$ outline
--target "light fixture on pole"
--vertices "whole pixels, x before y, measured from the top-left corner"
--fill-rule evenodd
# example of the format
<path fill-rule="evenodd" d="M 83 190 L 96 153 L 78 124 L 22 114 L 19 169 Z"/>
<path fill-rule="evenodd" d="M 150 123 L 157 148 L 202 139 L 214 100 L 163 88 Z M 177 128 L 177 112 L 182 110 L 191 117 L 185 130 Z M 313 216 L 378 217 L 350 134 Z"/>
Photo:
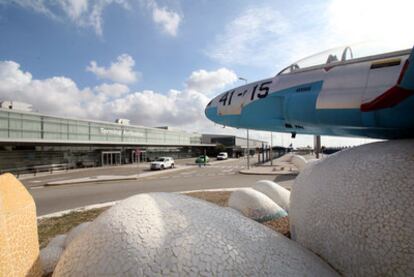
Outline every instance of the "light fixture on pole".
<path fill-rule="evenodd" d="M 245 81 L 245 84 L 247 84 L 247 79 L 246 79 L 242 77 L 238 77 L 239 80 Z"/>

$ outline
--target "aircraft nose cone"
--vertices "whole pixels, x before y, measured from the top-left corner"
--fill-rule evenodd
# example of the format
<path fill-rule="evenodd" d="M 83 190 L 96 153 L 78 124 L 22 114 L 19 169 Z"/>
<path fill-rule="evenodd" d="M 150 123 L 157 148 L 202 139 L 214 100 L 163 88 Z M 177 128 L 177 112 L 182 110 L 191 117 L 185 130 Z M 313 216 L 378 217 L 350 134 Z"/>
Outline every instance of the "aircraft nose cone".
<path fill-rule="evenodd" d="M 205 110 L 206 111 L 204 111 L 207 118 L 211 120 L 213 120 L 211 116 L 213 108 L 213 107 L 212 103 L 214 99 L 213 99 L 206 105 Z"/>
<path fill-rule="evenodd" d="M 206 105 L 204 112 L 207 118 L 209 118 L 208 114 L 208 110 L 210 106 L 211 102 L 210 103 Z"/>

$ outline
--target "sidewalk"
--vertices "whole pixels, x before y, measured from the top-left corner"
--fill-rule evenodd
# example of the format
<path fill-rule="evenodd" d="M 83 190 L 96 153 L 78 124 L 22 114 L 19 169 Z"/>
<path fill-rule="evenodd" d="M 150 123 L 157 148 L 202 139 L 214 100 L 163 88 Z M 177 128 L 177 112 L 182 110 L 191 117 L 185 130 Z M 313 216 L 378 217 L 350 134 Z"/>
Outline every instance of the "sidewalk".
<path fill-rule="evenodd" d="M 272 166 L 270 161 L 269 161 L 263 164 L 250 166 L 250 169 L 244 169 L 239 171 L 240 174 L 253 175 L 291 175 L 295 176 L 299 174 L 299 170 L 298 169 L 293 163 L 284 161 L 283 161 L 280 156 L 279 158 L 273 159 L 273 164 Z"/>
<path fill-rule="evenodd" d="M 273 165 L 273 166 L 269 165 L 251 166 L 250 169 L 244 169 L 239 171 L 240 174 L 251 175 L 292 175 L 296 176 L 300 173 L 294 165 L 288 165 L 284 166 L 280 164 L 277 165 Z"/>

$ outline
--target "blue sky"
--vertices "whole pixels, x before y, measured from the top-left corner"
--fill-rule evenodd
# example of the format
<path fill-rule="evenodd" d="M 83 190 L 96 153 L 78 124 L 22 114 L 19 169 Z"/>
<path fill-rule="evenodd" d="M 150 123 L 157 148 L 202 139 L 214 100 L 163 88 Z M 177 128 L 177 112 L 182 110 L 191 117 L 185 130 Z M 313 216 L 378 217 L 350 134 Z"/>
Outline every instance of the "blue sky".
<path fill-rule="evenodd" d="M 94 59 L 99 64 L 107 66 L 121 54 L 126 53 L 135 59 L 135 70 L 141 73 L 141 80 L 129 85 L 132 90 L 149 89 L 159 91 L 166 91 L 172 88 L 180 89 L 191 72 L 200 68 L 213 70 L 222 65 L 211 59 L 204 53 L 209 45 L 213 42 L 216 34 L 231 17 L 235 15 L 234 8 L 241 9 L 237 1 L 228 1 L 227 5 L 223 5 L 220 1 L 211 2 L 203 1 L 195 1 L 189 5 L 180 2 L 172 3 L 166 7 L 180 16 L 181 20 L 175 36 L 164 31 L 162 26 L 157 25 L 151 18 L 151 12 L 141 4 L 131 1 L 130 8 L 125 8 L 121 5 L 113 3 L 106 7 L 101 14 L 103 22 L 101 35 L 92 25 L 83 27 L 69 19 L 63 11 L 45 1 L 45 7 L 56 10 L 58 20 L 38 12 L 32 8 L 22 6 L 18 4 L 6 4 L 0 5 L 0 31 L 4 42 L 0 44 L 0 59 L 16 61 L 38 78 L 47 78 L 51 76 L 65 76 L 75 80 L 79 87 L 98 85 L 101 81 L 92 74 L 85 71 L 85 67 Z"/>
<path fill-rule="evenodd" d="M 235 129 L 222 129 L 205 119 L 203 112 L 205 105 L 211 97 L 229 87 L 241 84 L 236 78 L 241 76 L 251 81 L 271 76 L 290 63 L 313 53 L 344 44 L 369 39 L 385 39 L 397 47 L 409 45 L 414 33 L 408 22 L 413 6 L 410 1 L 398 0 L 388 4 L 377 1 L 336 0 L 322 1 L 251 1 L 229 0 L 225 1 L 155 0 L 0 0 L 0 100 L 12 99 L 31 103 L 37 111 L 57 115 L 113 121 L 117 117 L 127 117 L 134 123 L 148 126 L 169 125 L 189 130 L 208 132 L 235 132 Z M 361 140 L 328 139 L 325 144 L 344 144 L 366 142 Z M 312 144 L 310 137 L 296 140 L 298 145 Z M 257 131 L 256 137 L 267 139 L 269 135 Z M 290 139 L 280 137 L 279 143 L 288 143 Z"/>

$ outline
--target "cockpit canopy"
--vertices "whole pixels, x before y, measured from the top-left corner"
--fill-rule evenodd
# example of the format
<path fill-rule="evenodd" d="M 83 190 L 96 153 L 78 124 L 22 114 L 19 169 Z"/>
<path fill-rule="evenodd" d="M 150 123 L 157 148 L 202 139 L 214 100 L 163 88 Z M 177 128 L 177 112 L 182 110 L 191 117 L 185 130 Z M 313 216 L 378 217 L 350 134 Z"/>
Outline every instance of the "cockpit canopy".
<path fill-rule="evenodd" d="M 320 66 L 327 66 L 330 64 L 335 64 L 342 63 L 365 57 L 372 56 L 382 53 L 391 52 L 401 49 L 411 49 L 411 45 L 407 45 L 407 47 L 401 47 L 401 46 L 397 49 L 392 45 L 379 45 L 371 43 L 361 43 L 350 46 L 344 46 L 327 50 L 300 60 L 292 64 L 280 71 L 277 75 L 282 75 L 292 73 L 298 71 L 302 71 L 303 69 L 314 68 Z"/>

